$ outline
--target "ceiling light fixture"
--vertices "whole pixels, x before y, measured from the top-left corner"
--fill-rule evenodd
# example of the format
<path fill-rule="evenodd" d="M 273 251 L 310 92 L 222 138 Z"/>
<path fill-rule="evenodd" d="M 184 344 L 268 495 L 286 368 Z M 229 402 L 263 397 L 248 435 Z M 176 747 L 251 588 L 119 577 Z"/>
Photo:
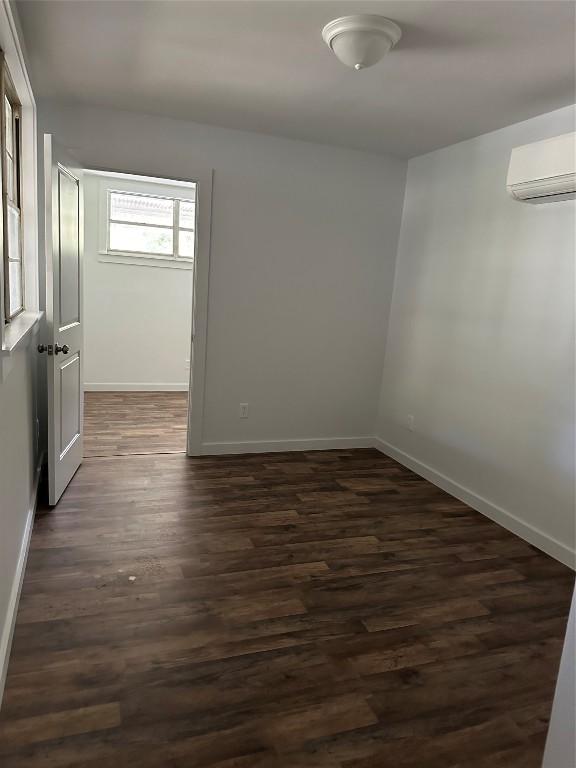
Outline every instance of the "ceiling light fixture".
<path fill-rule="evenodd" d="M 325 42 L 341 62 L 357 71 L 373 65 L 382 59 L 385 54 L 393 48 L 401 38 L 401 29 L 396 23 L 380 15 L 364 14 L 338 18 L 328 23 L 322 31 L 322 36 Z"/>

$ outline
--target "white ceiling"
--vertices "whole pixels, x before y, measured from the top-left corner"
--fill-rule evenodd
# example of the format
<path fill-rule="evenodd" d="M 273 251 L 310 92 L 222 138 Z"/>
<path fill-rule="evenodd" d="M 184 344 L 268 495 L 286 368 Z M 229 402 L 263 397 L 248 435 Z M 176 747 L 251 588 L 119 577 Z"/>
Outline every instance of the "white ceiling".
<path fill-rule="evenodd" d="M 572 103 L 575 89 L 574 42 L 575 4 L 569 0 L 398 0 L 390 2 L 259 0 L 104 1 L 20 0 L 17 5 L 23 26 L 36 96 L 173 116 L 211 124 L 407 156 L 423 153 Z M 404 35 L 397 48 L 375 67 L 359 72 L 349 70 L 332 55 L 321 39 L 321 27 L 336 16 L 359 12 L 382 13 L 400 24 Z"/>

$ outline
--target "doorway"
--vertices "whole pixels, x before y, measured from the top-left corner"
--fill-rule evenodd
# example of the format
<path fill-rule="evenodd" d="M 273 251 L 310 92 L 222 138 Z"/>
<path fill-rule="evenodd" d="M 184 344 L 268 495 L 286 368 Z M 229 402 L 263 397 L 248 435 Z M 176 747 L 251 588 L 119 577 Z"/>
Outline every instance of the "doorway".
<path fill-rule="evenodd" d="M 186 452 L 189 419 L 188 408 L 192 353 L 192 324 L 196 249 L 197 207 L 197 183 L 120 173 L 84 171 L 84 258 L 83 281 L 84 337 L 84 452 L 85 458 Z"/>

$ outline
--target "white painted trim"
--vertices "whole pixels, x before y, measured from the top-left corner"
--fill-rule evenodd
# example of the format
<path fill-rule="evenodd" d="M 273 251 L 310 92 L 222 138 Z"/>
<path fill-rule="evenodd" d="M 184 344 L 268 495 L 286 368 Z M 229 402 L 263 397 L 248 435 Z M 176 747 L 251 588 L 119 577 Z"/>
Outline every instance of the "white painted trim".
<path fill-rule="evenodd" d="M 333 438 L 323 438 L 293 439 L 266 441 L 220 442 L 204 442 L 201 446 L 201 455 L 219 455 L 234 454 L 303 451 L 361 448 L 368 448 L 373 447 L 373 437 L 335 437 Z"/>
<path fill-rule="evenodd" d="M 132 176 L 128 178 L 119 173 L 106 175 L 98 184 L 97 216 L 98 226 L 98 261 L 126 265 L 185 269 L 192 270 L 194 266 L 194 258 L 176 257 L 172 254 L 167 255 L 133 252 L 114 251 L 109 249 L 109 192 L 130 193 L 173 200 L 187 200 L 194 203 L 197 198 L 197 183 L 193 181 L 185 182 L 159 178 Z M 94 170 L 87 173 L 94 175 Z"/>
<path fill-rule="evenodd" d="M 0 47 L 3 51 L 22 109 L 22 161 L 23 165 L 22 184 L 22 219 L 24 223 L 22 234 L 22 247 L 24 278 L 24 304 L 27 311 L 36 313 L 39 309 L 38 222 L 37 143 L 37 123 L 35 99 L 26 67 L 25 59 L 19 35 L 19 24 L 16 13 L 9 0 L 0 0 Z M 0 346 L 5 346 L 4 332 L 7 327 L 3 322 L 4 312 L 4 276 L 2 268 L 0 275 Z"/>
<path fill-rule="evenodd" d="M 116 252 L 109 252 L 105 253 L 99 253 L 97 260 L 102 263 L 113 264 L 127 265 L 132 267 L 136 266 L 175 269 L 193 270 L 194 266 L 193 259 L 175 258 L 172 256 L 166 257 L 136 253 L 132 254 Z"/>
<path fill-rule="evenodd" d="M 6 327 L 4 341 L 7 347 L 0 349 L 0 381 L 5 381 L 13 367 L 13 354 L 17 349 L 20 350 L 31 343 L 36 341 L 40 328 L 40 322 L 44 316 L 44 312 L 36 313 L 23 312 Z"/>
<path fill-rule="evenodd" d="M 188 410 L 187 456 L 202 455 L 202 438 L 204 422 L 204 403 L 207 348 L 208 304 L 211 239 L 211 219 L 213 196 L 213 183 L 214 171 L 210 168 L 199 168 L 186 179 L 171 178 L 170 181 L 196 184 L 196 225 L 195 232 L 196 242 L 194 264 L 193 295 L 192 299 L 191 358 L 189 390 L 190 394 L 190 406 Z M 166 177 L 150 173 L 148 169 L 140 167 L 125 167 L 121 169 L 106 167 L 96 168 L 86 161 L 84 171 L 88 173 L 97 173 L 101 175 L 108 175 L 112 173 L 144 176 L 161 182 L 166 181 Z"/>
<path fill-rule="evenodd" d="M 106 383 L 84 383 L 84 391 L 92 392 L 137 391 L 153 392 L 156 391 L 188 391 L 189 387 L 188 382 L 170 383 L 129 383 L 108 382 Z"/>
<path fill-rule="evenodd" d="M 4 343 L 0 351 L 0 357 L 10 355 L 21 348 L 30 341 L 31 336 L 35 335 L 38 331 L 38 325 L 43 316 L 43 312 L 33 312 L 23 311 L 18 315 L 6 326 L 4 336 Z"/>
<path fill-rule="evenodd" d="M 488 517 L 500 525 L 571 568 L 576 570 L 576 551 L 543 531 L 522 520 L 513 514 L 412 456 L 379 438 L 374 438 L 373 446 L 384 454 L 394 459 L 429 481 L 465 503 L 472 508 Z"/>
<path fill-rule="evenodd" d="M 19 601 L 24 577 L 38 498 L 39 483 L 45 454 L 42 454 L 36 468 L 34 481 L 19 554 L 6 614 L 5 621 L 0 641 L 0 707 L 2 700 L 8 668 L 10 652 L 17 614 Z"/>
<path fill-rule="evenodd" d="M 209 300 L 209 283 L 212 230 L 213 181 L 214 171 L 212 170 L 193 176 L 196 183 L 196 216 L 192 319 L 192 328 L 190 354 L 190 389 L 188 415 L 187 443 L 186 450 L 188 457 L 202 454 L 204 418 L 204 400 L 205 394 Z"/>

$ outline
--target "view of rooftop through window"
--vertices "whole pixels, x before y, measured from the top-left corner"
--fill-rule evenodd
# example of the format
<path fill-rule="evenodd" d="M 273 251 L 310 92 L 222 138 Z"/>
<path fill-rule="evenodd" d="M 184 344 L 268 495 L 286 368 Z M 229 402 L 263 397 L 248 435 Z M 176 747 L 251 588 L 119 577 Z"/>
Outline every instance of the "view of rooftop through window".
<path fill-rule="evenodd" d="M 108 196 L 108 251 L 190 259 L 194 257 L 195 226 L 195 200 L 170 198 L 110 190 Z"/>

